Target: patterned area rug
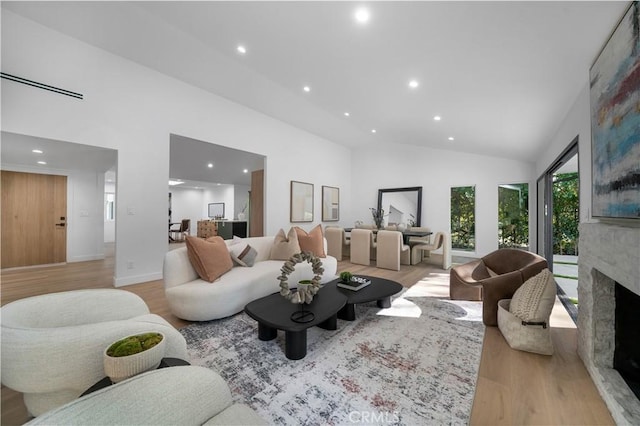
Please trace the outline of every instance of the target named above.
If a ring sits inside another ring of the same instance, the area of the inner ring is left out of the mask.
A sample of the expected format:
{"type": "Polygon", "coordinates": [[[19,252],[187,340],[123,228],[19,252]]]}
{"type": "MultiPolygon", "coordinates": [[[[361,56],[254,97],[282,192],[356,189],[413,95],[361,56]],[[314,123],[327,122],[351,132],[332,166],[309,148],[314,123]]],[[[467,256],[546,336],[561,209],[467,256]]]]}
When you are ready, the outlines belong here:
{"type": "Polygon", "coordinates": [[[420,282],[394,299],[392,308],[381,310],[373,303],[356,306],[357,320],[352,322],[338,320],[338,330],[330,331],[315,327],[308,330],[308,349],[306,358],[296,361],[287,360],[284,353],[284,333],[279,331],[276,340],[264,342],[257,339],[257,323],[243,313],[225,319],[189,325],[181,330],[187,341],[192,364],[211,368],[225,378],[236,401],[247,403],[271,424],[295,425],[336,424],[467,424],[471,410],[481,353],[484,328],[481,322],[481,302],[462,302],[428,297],[427,283],[420,282]]]}

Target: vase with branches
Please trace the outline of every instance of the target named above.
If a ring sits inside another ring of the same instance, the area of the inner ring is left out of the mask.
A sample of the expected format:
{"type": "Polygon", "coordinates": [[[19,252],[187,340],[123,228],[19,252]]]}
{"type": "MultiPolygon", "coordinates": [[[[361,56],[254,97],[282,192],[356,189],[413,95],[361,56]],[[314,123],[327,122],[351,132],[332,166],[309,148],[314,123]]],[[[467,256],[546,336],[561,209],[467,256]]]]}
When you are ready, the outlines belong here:
{"type": "Polygon", "coordinates": [[[382,229],[383,228],[384,218],[384,209],[370,208],[371,213],[375,224],[378,229],[382,229]]]}

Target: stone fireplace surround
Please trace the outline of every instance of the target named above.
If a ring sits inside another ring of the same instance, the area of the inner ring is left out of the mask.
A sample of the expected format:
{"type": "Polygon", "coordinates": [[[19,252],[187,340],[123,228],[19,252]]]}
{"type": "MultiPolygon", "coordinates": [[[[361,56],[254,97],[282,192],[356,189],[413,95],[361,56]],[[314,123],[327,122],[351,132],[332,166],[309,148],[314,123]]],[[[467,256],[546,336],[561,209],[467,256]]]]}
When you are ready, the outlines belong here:
{"type": "Polygon", "coordinates": [[[599,222],[597,223],[580,223],[578,298],[579,296],[578,323],[578,352],[608,408],[617,424],[640,424],[640,402],[629,388],[617,371],[613,369],[613,359],[615,343],[614,317],[615,313],[615,281],[640,296],[640,227],[635,223],[620,225],[599,222]]]}

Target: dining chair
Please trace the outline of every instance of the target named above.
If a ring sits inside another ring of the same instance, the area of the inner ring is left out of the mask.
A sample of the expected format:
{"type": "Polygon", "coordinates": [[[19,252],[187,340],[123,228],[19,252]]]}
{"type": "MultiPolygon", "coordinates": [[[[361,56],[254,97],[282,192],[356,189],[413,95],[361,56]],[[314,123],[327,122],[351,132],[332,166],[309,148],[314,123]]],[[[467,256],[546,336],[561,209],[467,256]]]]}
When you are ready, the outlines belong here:
{"type": "Polygon", "coordinates": [[[349,256],[350,246],[350,239],[347,239],[344,228],[335,226],[327,226],[325,229],[325,237],[327,241],[327,254],[334,257],[339,261],[341,261],[345,255],[349,256]]]}
{"type": "Polygon", "coordinates": [[[410,264],[410,250],[409,246],[403,243],[403,236],[401,232],[397,231],[380,230],[377,234],[377,257],[376,264],[378,268],[389,269],[399,271],[401,264],[408,265],[410,264]]]}
{"type": "Polygon", "coordinates": [[[376,250],[376,244],[374,241],[374,235],[371,229],[361,229],[357,228],[351,230],[351,235],[350,262],[355,264],[370,265],[371,255],[372,250],[376,250]]]}
{"type": "Polygon", "coordinates": [[[447,270],[451,265],[450,240],[444,232],[437,232],[432,243],[422,244],[416,244],[411,247],[411,264],[414,265],[422,262],[424,258],[429,258],[432,251],[442,248],[442,268],[447,270]]]}
{"type": "MultiPolygon", "coordinates": [[[[422,244],[431,244],[431,235],[427,235],[422,237],[415,236],[409,237],[408,244],[410,246],[411,250],[414,246],[422,244]]],[[[409,231],[422,232],[431,232],[431,229],[428,227],[418,227],[414,226],[408,228],[409,231]]],[[[412,264],[419,263],[422,259],[422,252],[420,251],[418,252],[419,260],[414,260],[413,251],[412,251],[411,262],[412,264]]]]}
{"type": "Polygon", "coordinates": [[[174,241],[181,241],[185,240],[186,236],[190,234],[190,219],[182,219],[182,220],[178,229],[170,229],[169,231],[170,235],[170,239],[174,241]]]}

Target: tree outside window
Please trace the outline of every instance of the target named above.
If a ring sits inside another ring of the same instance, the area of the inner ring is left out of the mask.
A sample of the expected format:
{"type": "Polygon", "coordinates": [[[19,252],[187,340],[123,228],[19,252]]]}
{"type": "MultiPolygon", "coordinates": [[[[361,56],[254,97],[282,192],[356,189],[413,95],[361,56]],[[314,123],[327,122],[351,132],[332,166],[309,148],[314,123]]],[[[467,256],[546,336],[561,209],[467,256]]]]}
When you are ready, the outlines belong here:
{"type": "Polygon", "coordinates": [[[566,173],[554,175],[553,188],[553,253],[563,255],[578,255],[578,236],[579,214],[579,184],[578,173],[566,173]]]}
{"type": "Polygon", "coordinates": [[[475,186],[468,186],[464,187],[451,187],[451,232],[452,248],[462,250],[472,251],[475,250],[475,186]]]}
{"type": "Polygon", "coordinates": [[[499,185],[498,190],[498,244],[499,248],[519,248],[528,249],[529,245],[529,228],[528,199],[528,184],[515,184],[499,185]]]}

